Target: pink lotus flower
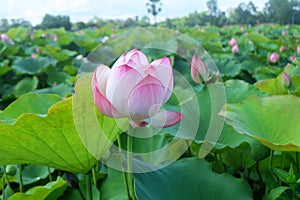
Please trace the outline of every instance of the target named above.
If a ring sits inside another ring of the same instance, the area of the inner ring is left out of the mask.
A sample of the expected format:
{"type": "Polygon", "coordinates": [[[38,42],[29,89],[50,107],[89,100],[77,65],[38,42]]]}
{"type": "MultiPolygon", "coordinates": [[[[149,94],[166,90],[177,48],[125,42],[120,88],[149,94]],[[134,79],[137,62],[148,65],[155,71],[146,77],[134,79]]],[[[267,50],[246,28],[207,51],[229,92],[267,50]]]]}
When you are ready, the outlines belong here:
{"type": "Polygon", "coordinates": [[[204,62],[195,54],[192,59],[191,66],[191,76],[193,81],[197,83],[201,83],[202,81],[206,81],[205,82],[209,80],[210,76],[208,68],[204,62]]]}
{"type": "Polygon", "coordinates": [[[284,45],[282,45],[279,50],[281,51],[279,52],[283,52],[285,48],[284,45]]]}
{"type": "Polygon", "coordinates": [[[290,77],[285,71],[284,73],[283,71],[282,76],[281,82],[283,86],[287,89],[288,89],[292,86],[292,82],[290,77]]]}
{"type": "Polygon", "coordinates": [[[170,59],[166,57],[155,60],[149,65],[147,58],[143,53],[136,49],[134,49],[126,53],[124,53],[114,64],[111,69],[103,64],[99,65],[93,75],[92,85],[94,100],[97,107],[103,114],[110,117],[121,118],[125,117],[129,119],[130,123],[134,126],[144,126],[148,124],[152,126],[160,128],[172,126],[177,123],[182,119],[183,115],[173,111],[159,111],[161,107],[169,98],[173,89],[173,78],[172,67],[170,59]]]}
{"type": "Polygon", "coordinates": [[[16,44],[14,42],[7,34],[4,33],[0,35],[1,41],[3,42],[7,42],[12,45],[16,44]]]}
{"type": "Polygon", "coordinates": [[[109,39],[109,38],[110,37],[106,36],[101,40],[101,44],[102,42],[103,44],[107,42],[109,39]]]}
{"type": "Polygon", "coordinates": [[[283,37],[286,36],[286,32],[284,31],[282,31],[282,35],[283,37]]]}
{"type": "Polygon", "coordinates": [[[231,46],[233,46],[237,44],[237,42],[235,38],[233,38],[227,43],[231,46]]]}
{"type": "Polygon", "coordinates": [[[233,46],[232,49],[232,53],[236,53],[235,54],[239,53],[239,48],[237,44],[233,46]]]}
{"type": "Polygon", "coordinates": [[[31,54],[31,58],[36,59],[37,57],[37,55],[33,53],[31,54]]]}
{"type": "Polygon", "coordinates": [[[297,54],[300,55],[300,45],[298,45],[297,48],[297,54]]]}
{"type": "Polygon", "coordinates": [[[279,55],[275,52],[274,52],[270,55],[269,60],[270,62],[275,63],[276,63],[279,58],[279,55]]]}
{"type": "Polygon", "coordinates": [[[55,43],[58,39],[58,35],[54,34],[53,37],[53,41],[55,41],[55,43]]]}
{"type": "Polygon", "coordinates": [[[289,57],[290,61],[291,61],[295,60],[295,56],[291,56],[289,57]]]}

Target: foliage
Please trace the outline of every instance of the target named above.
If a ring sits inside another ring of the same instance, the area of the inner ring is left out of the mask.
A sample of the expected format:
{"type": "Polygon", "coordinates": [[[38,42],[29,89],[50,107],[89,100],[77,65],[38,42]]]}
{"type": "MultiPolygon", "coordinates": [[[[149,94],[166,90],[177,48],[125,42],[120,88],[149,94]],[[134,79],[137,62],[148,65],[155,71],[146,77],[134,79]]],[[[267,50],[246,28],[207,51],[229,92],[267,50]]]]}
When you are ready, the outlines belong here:
{"type": "Polygon", "coordinates": [[[70,30],[72,25],[68,16],[63,16],[57,15],[59,16],[53,16],[49,14],[46,14],[43,18],[43,19],[41,23],[40,27],[44,29],[55,28],[59,28],[63,27],[67,30],[70,30]]]}
{"type": "MultiPolygon", "coordinates": [[[[176,136],[176,127],[164,129],[152,137],[134,139],[133,151],[138,152],[147,152],[171,144],[167,152],[152,156],[135,158],[144,168],[153,168],[148,162],[161,164],[165,157],[174,162],[167,167],[148,173],[134,174],[136,194],[139,199],[205,199],[209,198],[222,199],[252,199],[299,198],[300,191],[299,144],[299,127],[300,66],[300,61],[297,49],[300,27],[295,25],[291,26],[269,25],[250,27],[233,26],[221,28],[206,26],[202,28],[188,28],[200,24],[209,14],[192,13],[188,18],[167,21],[169,26],[176,27],[183,26],[178,31],[192,38],[195,44],[201,44],[209,53],[217,67],[223,80],[228,104],[218,110],[226,119],[221,135],[211,152],[204,159],[200,155],[200,149],[206,142],[205,135],[212,120],[211,108],[212,104],[209,88],[217,85],[198,85],[192,82],[188,61],[176,54],[183,46],[192,48],[192,44],[185,41],[178,32],[172,31],[173,37],[166,37],[164,45],[169,51],[158,51],[150,47],[157,45],[153,38],[142,38],[149,45],[140,49],[153,60],[165,55],[172,59],[173,68],[183,74],[195,93],[192,99],[198,101],[201,112],[195,138],[181,138],[176,136]],[[232,53],[228,43],[233,36],[236,40],[240,49],[239,53],[232,53]],[[282,84],[282,75],[283,71],[290,77],[292,84],[287,90],[282,84]],[[279,60],[275,63],[269,62],[269,55],[274,52],[279,53],[279,60]],[[177,154],[184,146],[183,155],[178,158],[177,154]],[[280,52],[282,44],[286,48],[280,52]]],[[[117,149],[107,150],[112,144],[117,145],[118,138],[122,147],[126,149],[125,133],[116,127],[114,120],[94,111],[90,88],[91,75],[80,76],[76,75],[84,70],[80,65],[88,61],[105,58],[109,66],[114,60],[114,55],[119,55],[132,45],[139,45],[135,35],[128,35],[124,38],[119,39],[117,34],[134,24],[139,24],[139,20],[130,20],[116,28],[112,21],[110,25],[94,20],[98,27],[86,28],[75,31],[68,31],[62,28],[45,30],[20,27],[9,28],[6,33],[13,42],[5,41],[0,42],[0,135],[0,199],[82,199],[91,189],[94,199],[127,199],[122,173],[98,162],[99,159],[106,160],[108,153],[118,160],[123,161],[117,149]],[[97,46],[104,50],[100,58],[87,55],[97,46]],[[103,130],[109,130],[107,135],[96,135],[101,132],[93,125],[93,118],[103,130]],[[82,140],[97,147],[94,151],[87,151],[82,140]],[[91,97],[83,104],[75,105],[76,99],[91,97]],[[84,121],[84,125],[77,127],[73,119],[84,121]],[[75,81],[82,81],[81,87],[74,88],[75,81]],[[87,108],[93,115],[82,115],[87,108]],[[78,91],[85,95],[78,97],[78,91]],[[104,136],[110,140],[102,140],[104,136]]],[[[178,103],[174,95],[166,104],[166,108],[177,109],[178,103]]],[[[187,92],[185,88],[174,86],[178,95],[184,97],[187,92]]],[[[242,9],[235,13],[241,16],[251,13],[249,9],[242,9]]],[[[145,17],[144,22],[149,23],[145,17]]]]}

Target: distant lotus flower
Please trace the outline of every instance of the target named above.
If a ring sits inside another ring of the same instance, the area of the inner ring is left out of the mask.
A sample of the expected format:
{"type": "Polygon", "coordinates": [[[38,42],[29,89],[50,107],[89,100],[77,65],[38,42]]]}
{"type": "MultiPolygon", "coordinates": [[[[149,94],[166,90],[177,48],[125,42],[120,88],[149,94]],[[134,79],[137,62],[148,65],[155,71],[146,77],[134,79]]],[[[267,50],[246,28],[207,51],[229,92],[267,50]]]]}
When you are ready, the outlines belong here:
{"type": "Polygon", "coordinates": [[[208,68],[204,62],[203,62],[201,58],[200,58],[195,54],[192,59],[191,66],[191,76],[193,81],[197,83],[201,83],[202,81],[207,82],[209,80],[210,76],[210,74],[208,68]]]}
{"type": "Polygon", "coordinates": [[[278,61],[279,57],[279,55],[275,52],[274,52],[270,55],[269,60],[270,62],[275,63],[278,61]]]}
{"type": "Polygon", "coordinates": [[[113,33],[112,33],[111,36],[111,38],[113,38],[117,35],[113,33]]]}
{"type": "Polygon", "coordinates": [[[232,53],[236,53],[235,54],[239,53],[239,48],[237,44],[233,46],[232,49],[232,53]]]}
{"type": "Polygon", "coordinates": [[[282,45],[279,50],[281,51],[279,52],[283,52],[285,48],[284,45],[282,45]]]}
{"type": "Polygon", "coordinates": [[[40,47],[39,49],[37,46],[36,51],[37,53],[41,53],[40,47]]]}
{"type": "Polygon", "coordinates": [[[177,29],[175,32],[176,35],[180,33],[181,32],[177,29]]]}
{"type": "Polygon", "coordinates": [[[107,37],[106,35],[101,41],[103,44],[107,42],[109,39],[108,35],[107,37]]]}
{"type": "Polygon", "coordinates": [[[297,48],[297,54],[300,55],[300,45],[298,45],[297,48]]]}
{"type": "Polygon", "coordinates": [[[284,31],[282,31],[282,35],[283,37],[286,36],[287,33],[284,31]]]}
{"type": "Polygon", "coordinates": [[[53,37],[53,41],[55,41],[55,43],[58,39],[58,35],[54,34],[53,37]]]}
{"type": "Polygon", "coordinates": [[[94,101],[98,109],[106,116],[118,118],[128,118],[132,126],[137,127],[144,126],[148,124],[154,127],[162,128],[171,126],[177,123],[182,119],[183,115],[174,111],[159,111],[161,107],[169,98],[173,89],[173,77],[171,61],[169,58],[165,57],[155,60],[150,64],[149,64],[146,56],[140,51],[135,48],[127,53],[124,53],[113,65],[111,69],[103,64],[99,65],[93,75],[92,85],[94,101]]]}
{"type": "Polygon", "coordinates": [[[7,42],[12,45],[16,44],[14,42],[7,34],[4,33],[0,35],[1,41],[3,42],[7,42]]]}
{"type": "Polygon", "coordinates": [[[31,56],[31,58],[36,59],[37,58],[36,54],[32,53],[31,56]]]}
{"type": "Polygon", "coordinates": [[[235,38],[233,38],[227,43],[231,46],[233,46],[237,44],[237,42],[235,38]]]}
{"type": "Polygon", "coordinates": [[[76,60],[82,60],[84,57],[80,54],[76,56],[76,60]]]}
{"type": "Polygon", "coordinates": [[[285,71],[284,73],[283,71],[282,76],[281,82],[283,86],[287,89],[288,89],[292,86],[292,82],[290,77],[285,71]]]}
{"type": "Polygon", "coordinates": [[[289,57],[290,61],[291,61],[295,60],[295,56],[291,56],[289,57]]]}

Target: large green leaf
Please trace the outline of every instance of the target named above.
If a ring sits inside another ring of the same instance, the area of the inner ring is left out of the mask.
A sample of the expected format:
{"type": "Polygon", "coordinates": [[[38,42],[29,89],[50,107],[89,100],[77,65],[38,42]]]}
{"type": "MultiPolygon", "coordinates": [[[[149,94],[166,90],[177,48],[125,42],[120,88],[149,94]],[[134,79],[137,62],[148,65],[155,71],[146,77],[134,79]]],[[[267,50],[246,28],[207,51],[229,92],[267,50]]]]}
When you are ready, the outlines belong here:
{"type": "Polygon", "coordinates": [[[298,122],[300,115],[300,98],[295,96],[288,95],[284,96],[279,96],[263,97],[251,96],[243,102],[238,104],[226,104],[220,114],[226,117],[226,122],[234,128],[238,133],[245,134],[257,140],[272,149],[282,151],[300,151],[300,127],[298,122]]]}
{"type": "Polygon", "coordinates": [[[56,181],[52,182],[49,182],[47,185],[43,186],[37,186],[32,188],[25,193],[17,193],[10,197],[9,200],[34,200],[38,199],[49,200],[55,200],[63,194],[68,185],[66,181],[65,181],[59,177],[56,181]]]}
{"type": "Polygon", "coordinates": [[[24,94],[28,92],[30,92],[37,88],[38,84],[39,81],[38,81],[37,77],[33,76],[35,77],[30,78],[32,77],[27,77],[23,79],[16,84],[14,88],[16,97],[19,97],[24,94]]]}
{"type": "Polygon", "coordinates": [[[250,187],[244,180],[235,178],[228,174],[218,174],[212,171],[207,163],[203,160],[192,158],[188,158],[186,159],[181,159],[166,167],[156,171],[145,173],[138,173],[134,174],[137,198],[145,200],[156,199],[170,199],[174,200],[191,199],[215,199],[219,200],[234,199],[252,199],[252,193],[250,187]]]}
{"type": "Polygon", "coordinates": [[[36,58],[23,58],[19,57],[13,62],[12,67],[14,69],[19,73],[23,74],[27,74],[34,75],[42,72],[46,67],[50,65],[55,66],[57,62],[56,60],[50,59],[46,57],[36,58]]]}
{"type": "MultiPolygon", "coordinates": [[[[25,167],[26,168],[22,170],[22,181],[23,185],[27,185],[41,180],[44,179],[46,179],[49,175],[48,167],[39,165],[29,165],[25,167]]],[[[50,172],[52,172],[55,170],[52,168],[51,167],[50,172]]],[[[17,177],[19,177],[19,170],[17,173],[17,177]]],[[[17,180],[18,184],[20,181],[18,178],[17,180]]]]}
{"type": "MultiPolygon", "coordinates": [[[[76,173],[86,173],[95,165],[96,161],[95,156],[99,159],[104,155],[120,131],[114,119],[106,117],[99,112],[95,112],[91,90],[87,90],[86,85],[77,86],[77,100],[77,117],[74,121],[73,114],[75,111],[72,107],[72,98],[57,103],[50,107],[47,115],[36,115],[40,110],[36,110],[37,105],[30,101],[31,96],[37,102],[34,98],[41,95],[31,95],[24,101],[18,100],[8,108],[11,112],[5,111],[1,114],[6,115],[0,123],[0,152],[0,165],[30,163],[45,165],[55,168],[76,173]],[[87,109],[93,110],[93,112],[80,112],[87,109]],[[84,100],[80,95],[82,90],[90,92],[83,92],[84,100]],[[8,120],[9,125],[3,120],[8,120]],[[15,108],[25,108],[20,110],[15,108]],[[25,109],[26,114],[22,114],[25,109]],[[98,126],[98,129],[92,128],[98,126]]],[[[90,83],[91,79],[86,79],[90,83]]]]}
{"type": "Polygon", "coordinates": [[[107,177],[101,185],[100,193],[101,195],[101,200],[125,200],[129,199],[127,197],[125,185],[124,180],[122,176],[122,172],[109,168],[108,169],[108,175],[107,177]]]}
{"type": "Polygon", "coordinates": [[[0,121],[7,123],[13,124],[20,115],[26,113],[30,113],[39,115],[43,115],[47,114],[49,107],[61,100],[59,96],[51,94],[47,95],[43,94],[39,95],[33,93],[29,93],[22,96],[15,101],[7,107],[4,111],[0,112],[0,121]]]}
{"type": "MultiPolygon", "coordinates": [[[[254,94],[260,94],[260,92],[253,86],[243,81],[239,80],[230,80],[225,82],[225,87],[227,102],[230,103],[238,103],[242,101],[248,97],[254,94]]],[[[201,111],[200,120],[200,124],[196,138],[195,142],[199,143],[203,140],[209,126],[211,115],[211,111],[212,107],[210,93],[206,86],[204,89],[199,92],[197,96],[199,103],[200,113],[201,111]]],[[[240,145],[241,143],[246,142],[250,143],[252,139],[239,134],[231,127],[226,124],[225,123],[217,143],[215,144],[215,148],[220,149],[224,148],[228,146],[229,147],[234,148],[240,145]]]]}

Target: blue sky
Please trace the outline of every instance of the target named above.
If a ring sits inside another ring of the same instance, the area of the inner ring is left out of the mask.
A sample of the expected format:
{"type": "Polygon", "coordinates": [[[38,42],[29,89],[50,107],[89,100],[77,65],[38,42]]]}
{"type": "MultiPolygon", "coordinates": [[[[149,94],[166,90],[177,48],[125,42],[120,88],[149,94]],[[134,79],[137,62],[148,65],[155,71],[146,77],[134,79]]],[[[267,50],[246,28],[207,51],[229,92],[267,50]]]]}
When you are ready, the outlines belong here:
{"type": "MultiPolygon", "coordinates": [[[[18,0],[0,0],[1,5],[0,10],[0,18],[12,19],[13,18],[23,18],[28,20],[35,24],[40,23],[44,15],[47,13],[54,15],[66,15],[70,16],[72,22],[81,21],[87,21],[91,19],[95,16],[102,18],[121,18],[123,19],[128,17],[141,16],[147,15],[145,4],[149,1],[147,0],[106,0],[108,1],[100,0],[28,0],[24,1],[18,0]]],[[[188,15],[190,13],[197,11],[199,12],[207,10],[206,4],[207,0],[160,0],[163,4],[162,11],[158,16],[158,20],[162,20],[166,18],[179,17],[188,15]]],[[[226,11],[230,8],[237,7],[239,3],[249,1],[237,0],[218,0],[218,6],[222,11],[226,11]]],[[[261,11],[267,1],[267,0],[251,0],[261,11]]]]}

